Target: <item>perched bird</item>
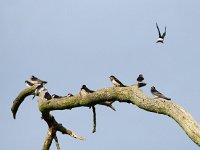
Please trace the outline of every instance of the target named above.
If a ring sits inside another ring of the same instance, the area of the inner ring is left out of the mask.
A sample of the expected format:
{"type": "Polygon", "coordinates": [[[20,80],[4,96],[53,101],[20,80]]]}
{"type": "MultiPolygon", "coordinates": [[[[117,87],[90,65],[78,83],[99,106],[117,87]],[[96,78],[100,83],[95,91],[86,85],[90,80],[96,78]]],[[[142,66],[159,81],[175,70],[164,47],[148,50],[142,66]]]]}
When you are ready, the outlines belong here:
{"type": "Polygon", "coordinates": [[[144,78],[142,74],[140,74],[137,79],[138,83],[138,87],[140,88],[141,87],[146,86],[146,83],[143,82],[144,78]]]}
{"type": "Polygon", "coordinates": [[[62,96],[59,96],[55,94],[54,95],[53,93],[52,98],[62,98],[62,96]]]}
{"type": "Polygon", "coordinates": [[[47,83],[47,81],[45,81],[41,80],[36,77],[32,75],[30,79],[30,82],[33,84],[43,84],[43,85],[47,83]]]}
{"type": "MultiPolygon", "coordinates": [[[[44,85],[39,85],[38,83],[38,87],[35,89],[34,94],[35,95],[31,98],[34,99],[36,95],[39,95],[39,92],[38,92],[43,86],[44,85]]],[[[34,85],[33,83],[27,80],[25,82],[28,87],[30,87],[34,85]]]]}
{"type": "Polygon", "coordinates": [[[161,35],[157,22],[156,25],[159,35],[159,37],[156,43],[160,43],[158,42],[163,43],[164,43],[164,38],[166,35],[166,25],[165,28],[165,32],[161,35]]]}
{"type": "Polygon", "coordinates": [[[125,85],[118,80],[115,76],[112,75],[109,77],[111,82],[117,87],[127,87],[125,85]]]}
{"type": "Polygon", "coordinates": [[[140,74],[137,79],[138,82],[142,82],[144,79],[143,75],[141,74],[140,74]]]}
{"type": "Polygon", "coordinates": [[[151,88],[151,93],[155,96],[159,98],[162,98],[167,100],[171,100],[171,98],[169,98],[163,95],[163,94],[156,90],[156,89],[153,85],[151,88]]]}
{"type": "Polygon", "coordinates": [[[70,97],[74,96],[72,93],[68,93],[66,96],[66,97],[70,97]]]}
{"type": "Polygon", "coordinates": [[[42,88],[38,91],[39,93],[39,101],[42,100],[46,101],[52,99],[52,96],[50,94],[47,90],[47,89],[43,87],[44,88],[42,88]]]}
{"type": "Polygon", "coordinates": [[[35,85],[34,84],[27,80],[25,82],[28,87],[35,85]]]}
{"type": "Polygon", "coordinates": [[[90,89],[85,86],[87,85],[82,85],[80,92],[81,97],[82,96],[86,96],[87,94],[95,92],[96,91],[90,90],[90,89]]]}
{"type": "MultiPolygon", "coordinates": [[[[44,88],[43,84],[38,84],[38,85],[34,92],[34,96],[31,98],[34,99],[36,95],[39,95],[40,91],[44,89],[44,88]]],[[[33,83],[33,85],[34,85],[34,84],[33,83]]]]}

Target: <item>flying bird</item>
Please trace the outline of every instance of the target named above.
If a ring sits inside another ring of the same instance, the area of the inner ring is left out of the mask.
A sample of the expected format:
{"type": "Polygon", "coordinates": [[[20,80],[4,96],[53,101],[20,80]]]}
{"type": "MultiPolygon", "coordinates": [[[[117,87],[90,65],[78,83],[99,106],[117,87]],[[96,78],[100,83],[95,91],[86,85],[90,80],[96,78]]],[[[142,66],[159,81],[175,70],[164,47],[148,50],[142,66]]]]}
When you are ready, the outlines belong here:
{"type": "Polygon", "coordinates": [[[169,98],[163,95],[163,94],[156,90],[156,89],[153,85],[151,88],[151,93],[155,96],[159,98],[162,98],[167,100],[171,100],[171,98],[169,98]]]}
{"type": "Polygon", "coordinates": [[[161,35],[157,22],[156,25],[159,35],[159,37],[156,43],[160,43],[158,42],[163,43],[164,43],[164,38],[166,35],[166,25],[165,28],[165,32],[161,35]]]}
{"type": "Polygon", "coordinates": [[[43,84],[43,85],[47,83],[47,81],[45,81],[41,80],[36,77],[32,75],[30,79],[30,82],[33,84],[43,84]]]}
{"type": "Polygon", "coordinates": [[[109,77],[111,82],[117,87],[126,87],[123,83],[118,80],[115,76],[112,75],[109,77]]]}
{"type": "Polygon", "coordinates": [[[95,92],[95,91],[89,89],[89,87],[88,89],[86,85],[82,85],[80,92],[81,97],[82,96],[86,96],[87,94],[95,92]]]}

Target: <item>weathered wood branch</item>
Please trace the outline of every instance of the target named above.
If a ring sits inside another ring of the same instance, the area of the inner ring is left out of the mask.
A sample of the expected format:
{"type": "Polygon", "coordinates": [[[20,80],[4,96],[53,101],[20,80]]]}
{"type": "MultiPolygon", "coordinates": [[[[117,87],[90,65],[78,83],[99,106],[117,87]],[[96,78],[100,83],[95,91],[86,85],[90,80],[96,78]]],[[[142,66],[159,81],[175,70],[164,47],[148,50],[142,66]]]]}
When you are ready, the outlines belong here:
{"type": "MultiPolygon", "coordinates": [[[[84,140],[84,138],[79,136],[73,132],[67,129],[61,124],[59,123],[55,120],[54,116],[51,115],[50,112],[42,112],[42,119],[44,119],[48,125],[49,128],[48,129],[47,135],[45,139],[42,150],[49,150],[50,147],[52,143],[53,138],[54,139],[56,144],[57,150],[60,150],[60,148],[56,134],[57,131],[61,132],[62,134],[66,134],[72,137],[80,140],[84,140]]],[[[13,104],[11,108],[11,109],[13,116],[14,120],[16,118],[16,114],[20,105],[25,99],[27,96],[34,95],[35,90],[36,90],[39,85],[34,85],[32,86],[27,88],[21,91],[14,101],[13,100],[13,104]]],[[[39,104],[44,102],[42,98],[41,100],[39,97],[38,102],[39,104]]]]}
{"type": "Polygon", "coordinates": [[[27,96],[32,95],[33,95],[35,90],[36,90],[39,85],[35,85],[33,86],[32,86],[28,88],[27,88],[20,92],[18,96],[17,96],[13,102],[13,104],[11,108],[11,109],[13,116],[14,120],[16,118],[16,114],[20,105],[24,100],[27,96]]]}
{"type": "Polygon", "coordinates": [[[42,113],[42,117],[46,122],[47,123],[49,128],[48,131],[47,135],[45,139],[45,142],[44,142],[42,150],[49,150],[50,147],[52,143],[53,138],[54,139],[56,144],[57,149],[59,150],[60,148],[58,141],[58,139],[56,135],[56,132],[59,131],[63,134],[67,134],[71,136],[72,137],[76,138],[80,140],[84,140],[84,138],[82,137],[80,137],[71,131],[67,129],[61,124],[60,124],[55,120],[54,116],[53,116],[48,112],[46,113],[42,113]]]}
{"type": "Polygon", "coordinates": [[[171,101],[159,98],[155,99],[148,97],[142,90],[138,88],[138,85],[132,85],[134,86],[126,87],[111,87],[102,89],[83,97],[82,97],[78,94],[72,97],[66,98],[62,98],[58,100],[53,99],[39,104],[39,108],[41,112],[46,112],[54,110],[58,110],[71,109],[76,107],[89,106],[99,104],[106,101],[108,102],[112,102],[117,101],[122,102],[131,103],[135,105],[144,110],[169,116],[170,117],[174,119],[182,128],[192,141],[196,143],[199,147],[200,145],[200,126],[190,114],[182,107],[173,102],[173,100],[171,101]]]}
{"type": "MultiPolygon", "coordinates": [[[[200,146],[200,126],[190,114],[182,107],[171,101],[159,98],[157,99],[148,97],[137,85],[134,85],[129,87],[111,87],[98,90],[95,92],[82,97],[78,94],[72,97],[67,98],[65,97],[57,99],[53,99],[46,101],[39,102],[39,109],[43,115],[44,114],[48,113],[53,110],[59,110],[70,109],[78,107],[88,107],[104,103],[112,103],[116,101],[130,103],[137,106],[142,109],[147,111],[161,114],[166,115],[174,119],[182,128],[191,140],[200,146]]],[[[15,118],[17,110],[19,106],[26,96],[32,94],[36,87],[30,87],[30,88],[23,90],[15,100],[12,107],[13,117],[15,118]]],[[[62,133],[70,133],[70,131],[64,128],[61,124],[56,124],[61,127],[58,128],[62,133]]],[[[72,133],[71,135],[77,136],[72,133]]]]}

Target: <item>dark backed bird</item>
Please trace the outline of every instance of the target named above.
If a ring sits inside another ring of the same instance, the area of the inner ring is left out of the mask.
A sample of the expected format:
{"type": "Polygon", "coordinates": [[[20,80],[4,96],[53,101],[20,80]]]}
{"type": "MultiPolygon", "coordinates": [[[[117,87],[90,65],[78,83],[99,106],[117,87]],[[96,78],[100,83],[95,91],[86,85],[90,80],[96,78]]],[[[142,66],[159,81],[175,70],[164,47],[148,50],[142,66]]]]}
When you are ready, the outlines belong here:
{"type": "Polygon", "coordinates": [[[82,85],[80,92],[81,97],[82,96],[86,96],[87,94],[95,92],[95,91],[89,89],[89,87],[88,89],[86,85],[82,85]]]}
{"type": "Polygon", "coordinates": [[[143,75],[141,74],[140,73],[137,79],[138,82],[142,82],[144,79],[143,75]]]}
{"type": "Polygon", "coordinates": [[[34,84],[27,80],[25,82],[28,87],[35,85],[34,84]]]}
{"type": "Polygon", "coordinates": [[[47,81],[40,80],[40,79],[32,75],[30,79],[30,82],[33,84],[43,84],[43,85],[47,83],[47,81]]]}
{"type": "Polygon", "coordinates": [[[39,93],[39,101],[40,99],[46,101],[52,99],[52,96],[50,94],[47,90],[48,89],[45,89],[44,87],[42,88],[38,91],[39,93]]]}
{"type": "Polygon", "coordinates": [[[109,77],[111,82],[117,87],[126,87],[123,83],[118,80],[114,75],[112,75],[109,77]]]}
{"type": "Polygon", "coordinates": [[[52,98],[61,98],[63,97],[55,94],[54,95],[53,93],[52,98]]]}
{"type": "Polygon", "coordinates": [[[156,26],[159,34],[159,37],[156,43],[164,43],[164,39],[166,35],[166,25],[165,27],[165,31],[161,36],[161,33],[157,23],[156,22],[156,26]]]}
{"type": "Polygon", "coordinates": [[[156,90],[156,89],[153,85],[151,88],[151,93],[155,96],[159,98],[162,98],[167,100],[171,100],[171,98],[169,98],[163,95],[163,94],[156,90]]]}
{"type": "Polygon", "coordinates": [[[66,96],[66,97],[70,97],[74,96],[72,93],[68,93],[66,96]]]}

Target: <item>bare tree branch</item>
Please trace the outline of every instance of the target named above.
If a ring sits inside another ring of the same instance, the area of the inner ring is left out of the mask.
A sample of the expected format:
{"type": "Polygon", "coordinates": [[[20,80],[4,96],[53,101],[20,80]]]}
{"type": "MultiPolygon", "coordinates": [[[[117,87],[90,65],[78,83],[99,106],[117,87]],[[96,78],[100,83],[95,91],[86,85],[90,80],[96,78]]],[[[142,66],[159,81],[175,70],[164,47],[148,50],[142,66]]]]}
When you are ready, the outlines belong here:
{"type": "Polygon", "coordinates": [[[57,149],[58,150],[60,150],[60,148],[57,136],[55,133],[54,138],[57,149]]]}
{"type": "Polygon", "coordinates": [[[45,137],[45,142],[44,142],[42,150],[49,150],[53,139],[54,137],[53,133],[54,135],[53,131],[54,133],[53,128],[49,128],[47,134],[46,139],[45,137]]]}
{"type": "Polygon", "coordinates": [[[130,103],[134,104],[135,105],[144,110],[169,116],[170,117],[174,119],[191,139],[194,142],[199,146],[200,146],[200,126],[191,115],[180,106],[172,101],[165,100],[160,98],[156,99],[153,99],[149,97],[139,89],[137,84],[129,87],[115,87],[105,88],[97,91],[86,96],[82,97],[79,94],[69,98],[62,98],[57,101],[51,100],[40,104],[39,107],[40,111],[43,112],[55,110],[58,110],[71,109],[76,107],[89,106],[96,104],[99,104],[106,101],[114,102],[115,101],[130,103]]]}
{"type": "MultiPolygon", "coordinates": [[[[74,96],[66,98],[66,97],[61,98],[57,99],[53,99],[46,101],[39,101],[39,109],[42,114],[42,116],[49,126],[49,131],[44,144],[48,146],[52,141],[53,137],[52,137],[52,131],[59,131],[63,133],[63,134],[67,134],[75,138],[82,140],[83,138],[78,136],[74,133],[62,126],[62,124],[57,123],[53,116],[48,113],[53,110],[59,110],[70,109],[78,107],[86,107],[93,106],[98,104],[102,105],[104,103],[112,103],[116,101],[130,103],[137,106],[142,109],[147,111],[161,114],[166,115],[174,119],[191,139],[194,142],[200,147],[200,126],[190,114],[182,107],[172,101],[169,101],[161,98],[153,99],[149,97],[139,89],[137,84],[129,87],[112,87],[101,89],[82,97],[78,94],[74,96]],[[54,130],[51,129],[52,125],[54,130]]],[[[32,87],[26,89],[21,92],[15,100],[12,107],[13,117],[15,118],[17,110],[18,110],[19,106],[27,96],[31,95],[37,87],[32,86],[32,87]]]]}
{"type": "Polygon", "coordinates": [[[17,112],[19,107],[26,97],[30,95],[33,95],[34,91],[36,90],[39,85],[35,85],[33,86],[32,86],[28,88],[27,88],[20,92],[18,96],[17,96],[13,102],[13,104],[11,110],[13,114],[13,118],[15,119],[16,118],[16,114],[17,112]]]}

